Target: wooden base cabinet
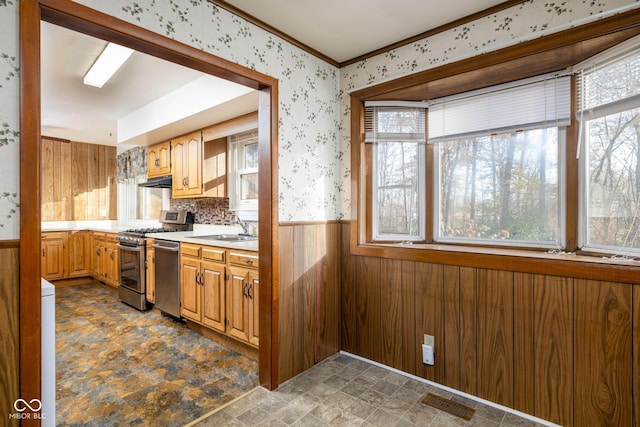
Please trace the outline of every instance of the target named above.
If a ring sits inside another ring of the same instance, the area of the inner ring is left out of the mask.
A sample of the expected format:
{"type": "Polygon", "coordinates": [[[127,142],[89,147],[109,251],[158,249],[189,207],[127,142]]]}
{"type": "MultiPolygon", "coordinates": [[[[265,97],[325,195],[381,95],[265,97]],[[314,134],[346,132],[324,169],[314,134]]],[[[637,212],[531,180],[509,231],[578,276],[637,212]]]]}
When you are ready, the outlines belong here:
{"type": "Polygon", "coordinates": [[[243,253],[232,252],[228,249],[222,248],[181,243],[181,314],[186,318],[253,346],[258,346],[258,294],[259,290],[258,269],[258,257],[256,253],[247,252],[243,253]],[[256,268],[246,267],[246,259],[256,268]]]}
{"type": "Polygon", "coordinates": [[[183,243],[181,247],[181,314],[187,318],[221,332],[225,332],[225,281],[226,275],[225,258],[226,252],[220,249],[183,243]]]}
{"type": "Polygon", "coordinates": [[[92,276],[101,281],[115,287],[119,287],[119,266],[116,233],[105,233],[82,230],[83,231],[42,232],[41,237],[41,246],[42,256],[41,273],[42,277],[48,280],[57,280],[92,276]]]}
{"type": "Polygon", "coordinates": [[[44,279],[51,280],[62,279],[67,277],[67,232],[45,232],[41,234],[41,249],[42,253],[41,274],[44,279]]]}
{"type": "Polygon", "coordinates": [[[93,240],[93,252],[92,256],[93,262],[92,269],[94,278],[115,287],[119,287],[119,265],[116,235],[111,233],[94,233],[93,240]]]}
{"type": "MultiPolygon", "coordinates": [[[[229,324],[227,333],[233,337],[251,344],[257,346],[259,345],[258,331],[258,319],[259,281],[257,269],[242,267],[231,265],[229,269],[228,291],[227,306],[229,324]]],[[[245,254],[243,257],[254,256],[245,254]]]]}
{"type": "Polygon", "coordinates": [[[92,240],[92,233],[89,231],[72,231],[68,233],[68,277],[71,278],[88,276],[91,274],[92,240]]]}

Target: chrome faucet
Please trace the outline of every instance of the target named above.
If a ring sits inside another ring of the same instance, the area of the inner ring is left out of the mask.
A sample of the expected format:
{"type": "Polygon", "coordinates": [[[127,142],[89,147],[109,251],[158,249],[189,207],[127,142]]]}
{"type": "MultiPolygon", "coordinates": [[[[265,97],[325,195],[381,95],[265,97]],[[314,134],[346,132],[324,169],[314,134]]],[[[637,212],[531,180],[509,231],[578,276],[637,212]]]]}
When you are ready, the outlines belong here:
{"type": "Polygon", "coordinates": [[[243,230],[243,234],[249,234],[248,230],[248,226],[246,221],[243,221],[239,218],[237,218],[237,223],[241,226],[243,230]]]}

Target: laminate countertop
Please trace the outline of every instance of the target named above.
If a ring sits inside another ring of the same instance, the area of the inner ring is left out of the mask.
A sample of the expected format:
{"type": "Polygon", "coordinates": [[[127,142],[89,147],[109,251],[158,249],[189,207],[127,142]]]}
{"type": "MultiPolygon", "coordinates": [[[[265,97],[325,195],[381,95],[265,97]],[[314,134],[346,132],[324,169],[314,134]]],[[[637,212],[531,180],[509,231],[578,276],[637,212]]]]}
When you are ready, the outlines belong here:
{"type": "Polygon", "coordinates": [[[147,234],[146,237],[161,240],[172,241],[177,242],[219,247],[250,251],[258,251],[258,240],[232,242],[221,240],[200,239],[199,236],[208,236],[218,234],[238,234],[237,230],[233,229],[227,231],[209,232],[205,230],[194,230],[194,231],[154,233],[147,234]]]}

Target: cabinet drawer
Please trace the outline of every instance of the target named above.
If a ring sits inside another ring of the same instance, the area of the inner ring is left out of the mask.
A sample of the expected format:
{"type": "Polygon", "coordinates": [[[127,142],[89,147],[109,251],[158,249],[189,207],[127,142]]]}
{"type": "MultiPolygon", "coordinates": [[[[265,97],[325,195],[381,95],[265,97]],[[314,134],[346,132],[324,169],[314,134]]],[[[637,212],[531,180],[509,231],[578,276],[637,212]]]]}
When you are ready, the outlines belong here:
{"type": "Polygon", "coordinates": [[[181,256],[187,256],[199,258],[201,253],[201,247],[197,245],[194,245],[186,243],[182,243],[180,248],[180,252],[181,256]]]}
{"type": "Polygon", "coordinates": [[[229,260],[231,264],[242,265],[240,266],[258,268],[259,259],[257,254],[230,252],[229,256],[229,260]]]}
{"type": "Polygon", "coordinates": [[[56,239],[60,240],[65,238],[66,232],[44,232],[41,234],[41,238],[51,240],[56,239]]]}
{"type": "Polygon", "coordinates": [[[226,251],[218,248],[202,247],[202,259],[204,259],[224,263],[226,256],[226,251]]]}

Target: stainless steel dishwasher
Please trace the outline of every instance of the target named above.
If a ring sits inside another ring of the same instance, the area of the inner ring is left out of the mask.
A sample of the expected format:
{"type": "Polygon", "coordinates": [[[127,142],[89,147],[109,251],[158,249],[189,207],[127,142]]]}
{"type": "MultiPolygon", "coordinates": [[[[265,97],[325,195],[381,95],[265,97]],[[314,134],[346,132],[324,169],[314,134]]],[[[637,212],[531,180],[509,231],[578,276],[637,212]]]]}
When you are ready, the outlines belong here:
{"type": "Polygon", "coordinates": [[[160,240],[156,240],[152,247],[155,249],[155,307],[165,313],[176,318],[181,318],[180,307],[180,271],[179,242],[160,240]]]}

